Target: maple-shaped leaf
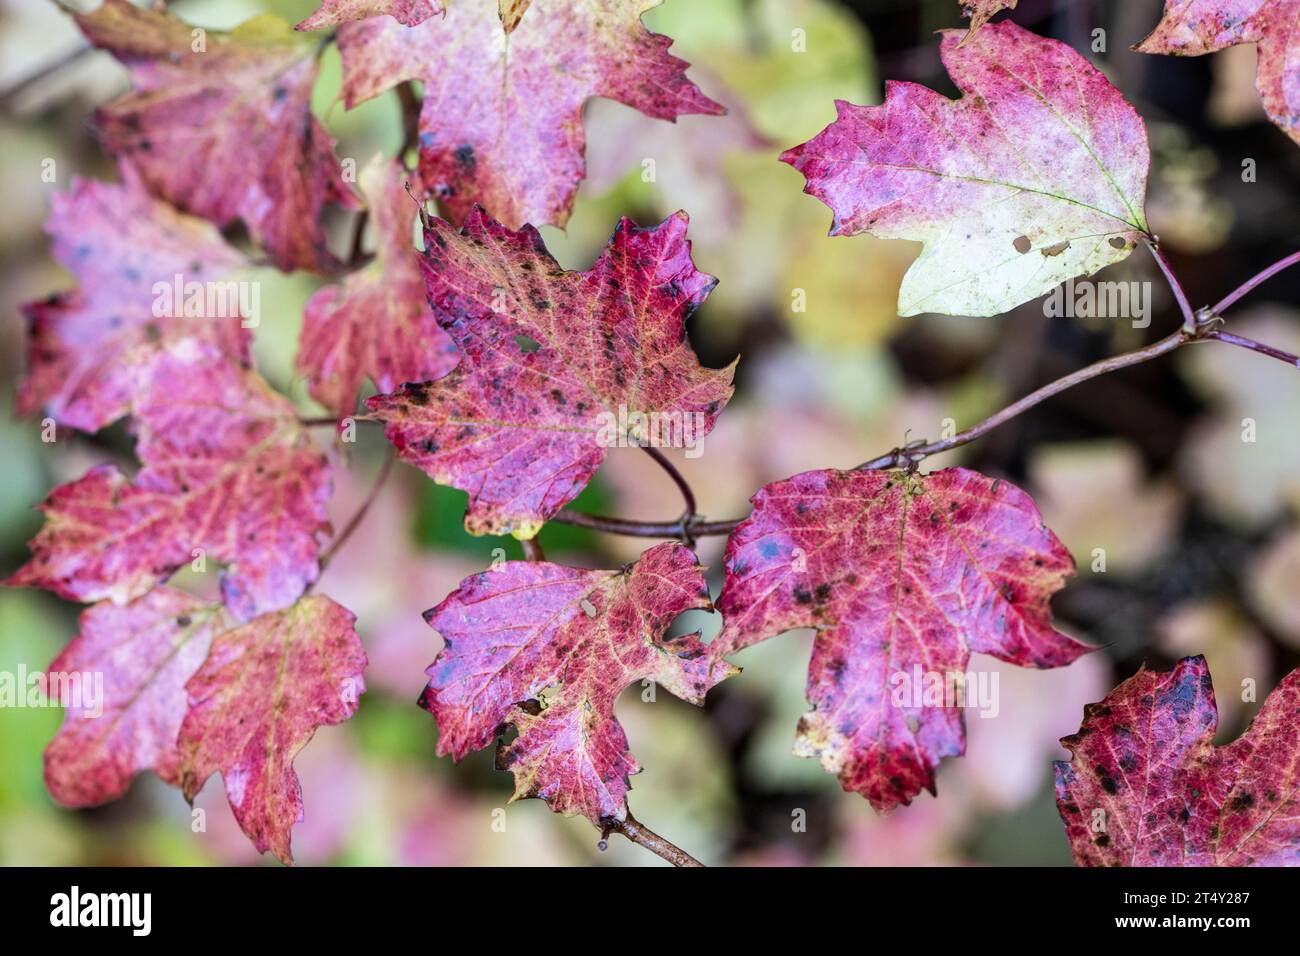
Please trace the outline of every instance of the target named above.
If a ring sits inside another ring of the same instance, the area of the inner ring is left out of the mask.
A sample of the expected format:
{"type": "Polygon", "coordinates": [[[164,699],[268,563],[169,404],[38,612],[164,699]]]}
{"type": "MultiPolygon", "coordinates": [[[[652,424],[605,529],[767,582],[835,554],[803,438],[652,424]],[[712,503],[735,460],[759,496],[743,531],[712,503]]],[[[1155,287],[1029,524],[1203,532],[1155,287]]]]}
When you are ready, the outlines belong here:
{"type": "Polygon", "coordinates": [[[321,30],[348,22],[386,15],[407,26],[413,26],[445,11],[440,0],[323,0],[320,9],[296,25],[295,29],[301,31],[321,30]]]}
{"type": "Polygon", "coordinates": [[[261,853],[269,849],[283,862],[291,863],[290,828],[304,818],[301,790],[292,762],[320,726],[338,724],[352,716],[365,689],[362,673],[368,661],[350,612],[328,598],[312,594],[286,609],[266,614],[216,637],[207,660],[186,684],[190,705],[176,741],[181,756],[182,790],[191,802],[214,771],[221,773],[229,802],[237,821],[261,853]]]}
{"type": "Polygon", "coordinates": [[[712,429],[719,411],[731,396],[734,366],[715,371],[701,367],[686,337],[685,322],[716,283],[692,265],[684,212],[644,229],[623,218],[604,252],[587,272],[566,272],[558,266],[531,225],[515,233],[475,209],[459,232],[438,218],[428,224],[421,263],[433,311],[462,354],[459,366],[438,381],[406,384],[395,393],[372,397],[367,404],[402,457],[435,479],[470,493],[465,526],[473,534],[510,534],[527,539],[582,490],[600,465],[609,446],[655,440],[662,444],[697,442],[712,429]]]}
{"type": "Polygon", "coordinates": [[[1300,866],[1300,745],[1297,741],[1296,716],[1300,711],[1300,670],[1293,671],[1274,688],[1242,737],[1222,747],[1213,745],[1218,717],[1210,675],[1204,657],[1186,657],[1167,673],[1143,669],[1113,690],[1102,702],[1087,706],[1079,732],[1061,740],[1072,760],[1055,762],[1057,804],[1077,863],[1086,866],[1300,866]]]}
{"type": "Polygon", "coordinates": [[[583,815],[599,827],[603,821],[625,819],[629,775],[641,771],[614,712],[615,700],[627,686],[649,679],[686,701],[700,705],[708,689],[738,670],[729,664],[710,661],[697,633],[666,639],[663,632],[684,610],[712,608],[705,579],[693,553],[678,543],[663,543],[644,552],[636,562],[616,571],[575,569],[542,562],[508,562],[464,580],[458,589],[424,615],[446,644],[427,672],[431,679],[419,702],[435,716],[439,728],[438,753],[458,760],[491,742],[503,724],[513,724],[519,735],[498,748],[497,765],[515,775],[515,798],[542,797],[557,813],[583,815]]]}
{"type": "Polygon", "coordinates": [[[1149,36],[1132,48],[1140,53],[1194,56],[1215,52],[1237,44],[1252,43],[1257,45],[1256,86],[1268,117],[1293,140],[1300,144],[1300,0],[1166,0],[1163,17],[1149,36]]]}
{"type": "Polygon", "coordinates": [[[117,185],[74,178],[69,192],[54,194],[47,229],[53,240],[53,256],[77,278],[77,288],[23,306],[30,325],[27,374],[18,389],[17,410],[21,415],[43,410],[59,423],[93,433],[127,413],[136,372],[136,350],[183,337],[203,338],[237,359],[248,361],[250,333],[241,319],[238,286],[225,277],[248,263],[208,222],[182,214],[148,195],[130,170],[124,169],[124,184],[117,185]],[[178,277],[182,291],[188,283],[203,283],[205,304],[209,287],[221,290],[226,305],[221,316],[187,316],[174,291],[178,277]]]}
{"type": "Polygon", "coordinates": [[[167,13],[137,7],[124,0],[106,0],[99,9],[74,18],[93,45],[111,52],[130,69],[134,90],[98,111],[97,120],[107,149],[137,170],[151,191],[182,209],[224,226],[242,218],[255,242],[267,250],[278,268],[330,271],[339,265],[328,249],[320,218],[325,203],[353,204],[329,135],[310,110],[311,89],[316,76],[320,40],[295,33],[284,21],[268,16],[253,18],[229,33],[197,30],[167,13]]]}
{"type": "Polygon", "coordinates": [[[220,607],[174,589],[159,587],[122,608],[106,602],[90,607],[81,615],[80,632],[46,669],[50,699],[59,700],[62,687],[66,712],[63,727],[45,750],[45,780],[52,798],[69,808],[93,806],[121,797],[138,771],[152,769],[168,784],[180,784],[176,737],[189,705],[184,686],[206,658],[211,640],[221,626],[220,607]]]}
{"type": "Polygon", "coordinates": [[[752,499],[754,512],[735,529],[726,546],[724,587],[718,603],[725,625],[709,651],[718,658],[797,627],[817,629],[806,693],[814,709],[800,720],[794,753],[817,758],[848,790],[862,792],[879,811],[910,802],[922,789],[934,789],[934,770],[942,757],[963,754],[965,739],[961,703],[930,692],[966,673],[972,651],[1015,664],[1041,668],[1065,666],[1090,649],[1052,628],[1049,600],[1074,570],[1069,553],[1046,527],[1028,495],[1015,486],[955,467],[922,476],[880,471],[811,471],[763,487],[752,499]]]}
{"type": "Polygon", "coordinates": [[[454,220],[460,222],[476,202],[513,229],[525,223],[564,225],[585,170],[582,106],[592,96],[610,97],[655,118],[670,120],[683,113],[721,113],[723,108],[706,97],[685,75],[686,63],[667,53],[672,40],[646,30],[639,18],[659,0],[595,0],[578,4],[565,0],[533,0],[526,17],[507,36],[496,0],[458,0],[444,17],[406,28],[387,16],[341,26],[338,43],[343,63],[343,90],[348,108],[407,80],[421,80],[425,89],[420,121],[420,170],[425,186],[438,195],[454,220]]]}
{"type": "Polygon", "coordinates": [[[1150,154],[1143,120],[1099,71],[1066,44],[1037,36],[1011,22],[989,24],[968,38],[961,30],[943,31],[941,59],[963,96],[955,101],[915,83],[888,82],[882,106],[857,106],[837,100],[837,119],[813,139],[781,156],[808,178],[805,189],[835,212],[831,235],[873,234],[881,237],[921,241],[925,247],[904,278],[897,303],[901,316],[927,312],[986,316],[999,314],[1046,292],[1067,278],[1090,273],[1125,258],[1147,231],[1143,208],[1150,154]]]}
{"type": "Polygon", "coordinates": [[[227,563],[221,586],[227,606],[240,620],[293,603],[317,574],[318,533],[328,530],[325,506],[330,491],[326,459],[308,438],[291,403],[252,371],[236,365],[207,345],[186,339],[160,353],[140,374],[133,419],[142,469],[130,482],[112,465],[97,466],[80,479],[55,488],[41,506],[47,522],[30,544],[32,557],[4,583],[45,588],[71,600],[129,602],[188,562],[203,570],[209,561],[227,563]]]}
{"type": "Polygon", "coordinates": [[[1016,8],[1018,0],[959,0],[962,7],[962,14],[970,19],[969,29],[967,37],[976,32],[994,16],[1001,11],[1016,8]]]}
{"type": "Polygon", "coordinates": [[[406,169],[398,162],[377,157],[360,172],[359,184],[369,209],[377,246],[375,259],[365,267],[348,275],[340,285],[323,287],[307,302],[297,362],[298,371],[308,378],[311,395],[340,417],[355,411],[358,394],[366,378],[373,380],[379,390],[387,393],[407,381],[424,381],[441,377],[457,363],[457,350],[448,335],[440,328],[429,306],[413,240],[413,229],[419,207],[404,190],[406,169]]]}

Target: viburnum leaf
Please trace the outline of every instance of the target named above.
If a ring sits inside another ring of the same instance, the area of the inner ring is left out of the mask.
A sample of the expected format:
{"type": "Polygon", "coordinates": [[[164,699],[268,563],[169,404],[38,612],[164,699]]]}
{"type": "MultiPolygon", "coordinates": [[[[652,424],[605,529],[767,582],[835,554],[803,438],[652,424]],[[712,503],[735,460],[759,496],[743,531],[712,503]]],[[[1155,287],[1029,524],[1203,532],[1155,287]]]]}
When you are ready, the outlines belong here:
{"type": "Polygon", "coordinates": [[[330,271],[339,265],[327,247],[319,216],[326,202],[353,205],[328,133],[310,111],[310,92],[316,76],[320,39],[298,35],[281,19],[260,15],[230,32],[199,31],[167,13],[137,7],[124,0],[106,0],[95,12],[74,17],[93,45],[110,51],[130,69],[134,90],[98,111],[97,120],[107,149],[137,170],[151,191],[180,208],[224,226],[242,218],[255,242],[267,250],[278,268],[330,271]]]}
{"type": "Polygon", "coordinates": [[[59,423],[93,433],[128,412],[139,350],[185,337],[203,338],[239,361],[249,360],[250,331],[243,327],[237,286],[232,296],[227,276],[248,264],[240,253],[225,243],[212,224],[180,213],[148,195],[128,166],[119,185],[74,178],[69,193],[55,193],[46,228],[52,238],[54,257],[77,278],[77,288],[23,306],[30,325],[27,374],[18,388],[17,409],[21,415],[43,410],[59,423]],[[184,283],[212,283],[221,289],[228,303],[223,316],[187,316],[172,292],[178,275],[184,283]],[[168,288],[170,308],[165,308],[154,286],[160,283],[168,288]]]}
{"type": "Polygon", "coordinates": [[[234,816],[260,852],[270,849],[282,862],[291,863],[290,828],[304,818],[301,790],[292,762],[320,726],[338,724],[352,716],[365,689],[362,673],[368,662],[351,613],[328,598],[314,594],[285,609],[266,614],[216,637],[207,660],[185,686],[191,703],[178,735],[184,795],[192,801],[212,773],[220,771],[234,816]]]}
{"type": "Polygon", "coordinates": [[[385,15],[389,15],[404,25],[413,26],[445,11],[440,0],[323,0],[320,9],[296,25],[295,29],[301,31],[313,31],[337,26],[342,23],[385,15]]]}
{"type": "Polygon", "coordinates": [[[1150,154],[1143,120],[1099,71],[1066,44],[1037,36],[1011,22],[989,24],[968,38],[959,30],[943,31],[940,54],[962,97],[953,101],[919,84],[889,82],[883,105],[864,107],[837,100],[838,118],[812,140],[785,153],[782,158],[806,175],[806,189],[835,212],[831,235],[868,234],[921,241],[925,247],[904,278],[897,303],[901,316],[927,312],[986,316],[1002,313],[1055,287],[1064,280],[1122,260],[1148,232],[1143,209],[1150,154]]]}
{"type": "Polygon", "coordinates": [[[387,16],[341,26],[338,41],[344,69],[343,90],[349,108],[406,80],[420,80],[425,86],[420,121],[420,170],[425,187],[438,195],[454,221],[460,222],[476,202],[513,229],[525,223],[564,225],[578,185],[585,174],[582,106],[593,95],[612,98],[656,118],[670,120],[683,113],[720,113],[724,111],[685,77],[686,63],[667,53],[672,40],[647,31],[639,19],[658,0],[592,0],[578,5],[567,0],[533,0],[527,15],[508,36],[503,29],[496,0],[456,0],[444,18],[406,28],[387,16]]]}
{"type": "Polygon", "coordinates": [[[806,693],[814,709],[800,720],[794,753],[819,758],[824,768],[838,775],[844,789],[863,793],[878,811],[909,803],[923,788],[934,790],[934,771],[941,758],[964,753],[965,737],[960,701],[932,696],[932,690],[965,674],[972,651],[1015,664],[1042,668],[1064,666],[1091,649],[1052,628],[1049,600],[1074,570],[1070,555],[1045,525],[1028,495],[1008,483],[955,467],[924,475],[879,471],[811,471],[765,486],[752,498],[753,512],[729,537],[725,559],[726,578],[718,604],[725,627],[709,648],[715,659],[797,627],[817,629],[806,693]]]}
{"type": "Polygon", "coordinates": [[[211,640],[221,626],[220,606],[173,589],[158,587],[122,608],[106,602],[89,607],[81,616],[80,632],[47,668],[51,698],[57,698],[55,681],[73,690],[62,728],[45,750],[45,780],[52,798],[68,807],[88,807],[111,801],[125,793],[136,773],[151,768],[166,782],[178,786],[180,779],[176,737],[189,705],[184,686],[206,658],[211,640]]]}
{"type": "Polygon", "coordinates": [[[372,397],[367,404],[402,457],[435,479],[470,493],[465,526],[473,534],[510,534],[527,539],[581,491],[603,461],[607,448],[616,444],[693,442],[708,434],[732,392],[733,365],[719,371],[702,368],[686,338],[685,323],[717,281],[697,270],[691,260],[684,212],[646,229],[622,218],[605,251],[588,272],[563,272],[530,225],[515,233],[475,209],[459,232],[439,218],[428,223],[421,263],[433,311],[462,353],[460,364],[441,380],[407,384],[394,393],[372,397]]]}
{"type": "Polygon", "coordinates": [[[1237,44],[1252,43],[1257,45],[1256,86],[1268,117],[1296,142],[1300,144],[1300,0],[1166,0],[1163,17],[1151,34],[1132,49],[1140,53],[1194,56],[1215,52],[1237,44]]]}
{"type": "Polygon", "coordinates": [[[614,712],[615,700],[627,686],[649,678],[688,703],[701,704],[708,689],[738,670],[725,662],[711,663],[697,633],[666,639],[663,632],[683,610],[711,607],[706,581],[692,551],[678,544],[665,542],[643,553],[637,562],[617,571],[580,570],[542,562],[508,562],[464,580],[458,589],[424,615],[446,644],[428,671],[430,681],[419,702],[435,716],[439,727],[438,754],[459,759],[491,742],[505,723],[519,731],[513,742],[498,744],[497,765],[515,775],[515,799],[538,796],[563,815],[583,814],[594,824],[626,818],[629,776],[640,771],[614,712]]]}
{"type": "Polygon", "coordinates": [[[1079,733],[1060,740],[1073,757],[1055,763],[1057,803],[1077,864],[1085,866],[1279,866],[1300,864],[1300,752],[1296,732],[1296,714],[1300,712],[1300,670],[1293,671],[1274,688],[1242,737],[1220,748],[1212,744],[1218,719],[1211,678],[1204,657],[1185,657],[1168,673],[1143,669],[1113,690],[1102,702],[1087,706],[1079,733]]]}
{"type": "Polygon", "coordinates": [[[227,606],[241,620],[292,604],[317,576],[318,533],[328,530],[325,507],[330,489],[326,459],[308,438],[290,402],[270,388],[255,372],[233,364],[208,345],[186,340],[166,349],[141,370],[133,420],[142,470],[130,482],[112,465],[97,466],[80,479],[55,488],[41,506],[48,520],[30,544],[32,557],[4,583],[45,588],[73,601],[92,602],[108,598],[121,605],[139,596],[186,563],[227,562],[221,585],[227,606]]]}
{"type": "Polygon", "coordinates": [[[975,33],[994,16],[1003,10],[1015,9],[1017,4],[1018,0],[960,0],[963,15],[969,18],[970,22],[967,37],[975,33]]]}
{"type": "Polygon", "coordinates": [[[360,173],[359,184],[368,206],[376,240],[376,257],[369,265],[348,275],[340,285],[322,287],[307,303],[297,362],[298,371],[307,377],[312,396],[340,417],[354,412],[360,388],[369,377],[380,391],[388,392],[409,381],[425,381],[443,376],[459,359],[450,337],[440,328],[429,306],[413,240],[413,229],[419,207],[404,190],[406,169],[399,162],[376,157],[360,173]]]}

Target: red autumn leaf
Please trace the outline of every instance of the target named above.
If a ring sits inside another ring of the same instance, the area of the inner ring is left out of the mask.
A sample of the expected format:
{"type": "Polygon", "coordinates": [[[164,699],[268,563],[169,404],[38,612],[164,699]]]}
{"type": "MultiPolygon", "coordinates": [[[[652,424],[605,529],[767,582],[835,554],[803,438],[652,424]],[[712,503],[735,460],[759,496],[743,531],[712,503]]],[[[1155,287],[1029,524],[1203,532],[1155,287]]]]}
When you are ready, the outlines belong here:
{"type": "Polygon", "coordinates": [[[1132,49],[1140,53],[1194,56],[1215,52],[1237,44],[1252,43],[1257,45],[1256,87],[1269,118],[1296,142],[1300,144],[1300,0],[1166,0],[1164,15],[1150,35],[1132,49]]]}
{"type": "Polygon", "coordinates": [[[156,282],[172,288],[178,275],[185,282],[223,283],[231,272],[248,264],[242,255],[225,243],[210,223],[181,214],[146,193],[128,169],[122,186],[74,178],[70,192],[53,195],[51,215],[46,228],[53,240],[53,256],[77,278],[77,288],[23,306],[30,325],[27,374],[19,387],[17,405],[20,415],[43,410],[61,424],[94,432],[127,413],[135,375],[134,362],[138,350],[185,336],[202,338],[239,360],[248,361],[250,336],[238,313],[238,296],[225,317],[186,318],[180,302],[165,309],[154,289],[156,282]]]}
{"type": "Polygon", "coordinates": [[[638,561],[617,571],[580,570],[547,563],[508,562],[468,578],[424,618],[444,639],[445,647],[428,670],[430,681],[419,702],[435,716],[439,727],[438,754],[459,759],[491,742],[502,724],[513,724],[519,736],[498,748],[497,764],[515,775],[515,798],[540,797],[562,815],[584,814],[593,824],[626,817],[627,777],[641,770],[614,715],[615,700],[626,687],[650,679],[683,700],[700,705],[708,689],[738,670],[724,662],[711,664],[698,633],[666,639],[662,632],[686,609],[711,607],[706,583],[692,551],[678,544],[664,542],[643,553],[638,561]]]}
{"type": "Polygon", "coordinates": [[[319,216],[325,203],[353,204],[327,131],[310,113],[310,94],[316,75],[320,40],[296,34],[279,18],[264,16],[249,20],[229,34],[195,29],[167,13],[139,8],[124,0],[107,0],[94,12],[74,18],[93,45],[108,50],[130,68],[134,90],[100,110],[96,116],[107,149],[137,170],[151,191],[180,208],[226,226],[240,218],[279,268],[330,271],[338,266],[327,247],[319,216]]]}
{"type": "Polygon", "coordinates": [[[308,438],[291,403],[250,370],[234,365],[209,346],[187,339],[163,352],[142,370],[133,417],[142,469],[131,482],[110,465],[98,466],[76,481],[57,487],[41,506],[48,521],[31,543],[32,558],[5,582],[8,586],[41,586],[71,600],[129,602],[195,559],[200,548],[204,558],[228,563],[221,585],[227,605],[240,620],[293,603],[317,574],[317,534],[328,529],[325,508],[330,486],[325,458],[308,438]]]}
{"type": "Polygon", "coordinates": [[[449,336],[440,328],[429,306],[412,235],[418,207],[404,189],[406,169],[398,162],[376,157],[362,172],[358,181],[368,206],[377,244],[375,261],[346,277],[341,285],[323,287],[307,303],[297,362],[298,371],[308,378],[311,395],[340,417],[354,412],[360,388],[369,377],[380,391],[388,392],[409,381],[424,381],[441,377],[457,363],[457,353],[449,336]]]}
{"type": "Polygon", "coordinates": [[[1270,694],[1244,735],[1220,748],[1213,744],[1218,718],[1211,678],[1204,657],[1187,657],[1168,673],[1143,669],[1113,690],[1102,702],[1087,706],[1079,733],[1061,740],[1072,760],[1055,762],[1057,803],[1077,864],[1085,866],[1279,866],[1300,864],[1300,754],[1296,734],[1296,714],[1300,712],[1300,670],[1292,671],[1270,694]]]}
{"type": "Polygon", "coordinates": [[[1016,8],[1018,0],[960,0],[963,15],[970,19],[968,36],[975,33],[994,16],[1003,10],[1016,8]]]}
{"type": "Polygon", "coordinates": [[[654,3],[646,0],[599,0],[575,5],[567,0],[534,0],[527,15],[507,37],[495,0],[462,0],[451,5],[445,17],[408,28],[385,16],[342,26],[338,37],[344,72],[344,94],[349,108],[409,79],[424,83],[424,101],[420,119],[420,170],[425,186],[439,196],[455,221],[460,222],[477,202],[509,227],[566,223],[577,186],[585,175],[582,106],[592,96],[605,96],[666,121],[684,113],[722,113],[722,109],[685,77],[686,63],[668,54],[671,39],[646,31],[639,18],[654,3]]]}
{"type": "Polygon", "coordinates": [[[879,471],[810,471],[764,487],[752,499],[754,510],[727,541],[724,588],[718,603],[725,625],[709,651],[719,658],[794,628],[817,629],[806,692],[814,709],[800,720],[794,753],[817,758],[849,790],[864,794],[879,811],[910,802],[923,788],[934,790],[934,770],[943,757],[963,754],[966,742],[960,701],[930,697],[929,689],[966,672],[972,651],[1019,665],[1044,668],[1066,665],[1090,649],[1052,628],[1049,600],[1074,570],[1069,553],[1046,527],[1028,495],[1012,485],[958,467],[921,476],[879,471]]]}
{"type": "Polygon", "coordinates": [[[328,598],[314,594],[285,609],[260,616],[241,627],[224,632],[214,640],[208,659],[186,685],[191,707],[180,728],[177,744],[181,756],[182,790],[191,802],[213,772],[220,772],[234,817],[261,853],[269,849],[283,862],[291,863],[290,828],[304,818],[301,790],[292,762],[320,726],[338,724],[352,716],[365,689],[362,674],[367,662],[351,613],[328,598]]]}
{"type": "Polygon", "coordinates": [[[124,607],[102,602],[82,613],[80,632],[46,669],[51,681],[50,697],[57,698],[54,681],[74,690],[61,730],[45,750],[45,780],[52,798],[68,807],[95,806],[121,797],[138,771],[152,769],[168,784],[180,784],[176,737],[189,705],[184,686],[206,658],[213,635],[221,627],[220,607],[174,589],[158,587],[124,607]]]}
{"type": "Polygon", "coordinates": [[[372,17],[388,15],[404,25],[413,26],[423,22],[432,16],[445,12],[439,0],[323,0],[320,9],[296,25],[295,29],[302,31],[321,30],[347,22],[361,20],[372,17]]]}
{"type": "Polygon", "coordinates": [[[603,461],[608,445],[653,439],[657,427],[660,442],[693,441],[708,433],[731,394],[734,365],[720,371],[701,368],[685,336],[685,322],[717,281],[697,270],[691,260],[684,212],[648,229],[622,219],[605,251],[587,272],[564,272],[551,257],[531,225],[514,233],[476,209],[459,232],[436,218],[426,228],[422,267],[433,310],[462,353],[460,365],[438,381],[408,384],[392,394],[373,397],[367,403],[402,457],[439,481],[470,493],[465,526],[473,534],[511,533],[525,539],[580,492],[603,461]]]}
{"type": "Polygon", "coordinates": [[[926,245],[902,281],[898,306],[901,316],[927,312],[995,316],[1048,291],[1066,279],[1094,271],[1125,258],[1147,231],[1143,208],[1150,154],[1143,120],[1099,71],[1066,44],[1037,36],[1008,21],[989,25],[969,36],[958,30],[943,31],[941,51],[944,64],[963,96],[955,101],[917,84],[889,82],[883,105],[863,107],[837,100],[838,118],[812,140],[785,153],[782,158],[807,176],[806,189],[835,212],[831,235],[868,233],[885,238],[917,240],[926,245]]]}

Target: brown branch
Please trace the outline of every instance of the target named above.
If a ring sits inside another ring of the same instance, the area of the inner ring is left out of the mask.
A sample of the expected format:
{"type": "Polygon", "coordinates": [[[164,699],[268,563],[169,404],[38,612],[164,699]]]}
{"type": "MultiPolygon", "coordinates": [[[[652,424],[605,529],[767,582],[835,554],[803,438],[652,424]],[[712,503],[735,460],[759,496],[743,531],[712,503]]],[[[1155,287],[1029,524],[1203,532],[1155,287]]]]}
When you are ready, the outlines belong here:
{"type": "Polygon", "coordinates": [[[556,522],[624,536],[656,538],[681,538],[684,531],[691,539],[710,536],[728,535],[744,519],[736,519],[728,521],[708,521],[698,518],[684,522],[680,519],[663,522],[641,521],[586,514],[565,508],[551,519],[556,522]]]}
{"type": "Polygon", "coordinates": [[[546,560],[542,546],[536,537],[532,538],[524,539],[521,543],[526,560],[533,562],[541,562],[546,560]]]}
{"type": "Polygon", "coordinates": [[[336,553],[359,526],[384,485],[390,473],[396,457],[391,451],[386,457],[373,485],[365,499],[337,537],[333,541],[320,558],[319,562],[322,572],[336,553]]]}
{"type": "Polygon", "coordinates": [[[704,867],[702,863],[683,850],[637,821],[629,811],[623,821],[611,820],[606,821],[602,835],[602,845],[610,832],[619,832],[632,842],[649,850],[677,867],[704,867]]]}
{"type": "Polygon", "coordinates": [[[404,133],[403,141],[398,153],[399,158],[404,157],[410,150],[418,145],[419,137],[419,120],[421,109],[421,103],[415,92],[413,81],[407,81],[396,87],[401,108],[404,133]]]}

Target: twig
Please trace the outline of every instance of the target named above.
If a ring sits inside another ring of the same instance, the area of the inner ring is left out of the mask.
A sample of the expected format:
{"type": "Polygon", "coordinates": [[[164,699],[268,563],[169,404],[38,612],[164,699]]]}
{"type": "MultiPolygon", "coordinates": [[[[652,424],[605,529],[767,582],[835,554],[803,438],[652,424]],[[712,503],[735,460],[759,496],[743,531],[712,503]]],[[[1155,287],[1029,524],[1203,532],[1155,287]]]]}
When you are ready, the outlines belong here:
{"type": "Polygon", "coordinates": [[[1189,333],[1197,328],[1197,316],[1192,308],[1184,290],[1167,259],[1159,248],[1155,239],[1151,238],[1144,241],[1165,277],[1174,295],[1184,319],[1184,327],[1189,333]]]}
{"type": "Polygon", "coordinates": [[[1177,332],[1143,348],[1099,361],[1045,385],[970,428],[947,439],[897,448],[883,455],[856,466],[856,470],[874,470],[903,466],[913,466],[923,458],[964,445],[982,436],[999,425],[1055,395],[1080,383],[1113,371],[1142,363],[1174,350],[1190,342],[1201,340],[1193,332],[1180,328],[1177,332]]]}
{"type": "Polygon", "coordinates": [[[1206,333],[1204,338],[1217,340],[1229,344],[1239,346],[1280,360],[1295,367],[1300,368],[1300,357],[1285,351],[1245,337],[1215,329],[1206,333]]]}
{"type": "Polygon", "coordinates": [[[363,242],[365,230],[369,217],[369,208],[362,208],[357,214],[355,218],[350,252],[347,264],[353,265],[360,264],[363,256],[363,242]]]}
{"type": "Polygon", "coordinates": [[[340,533],[321,556],[319,563],[322,571],[326,567],[333,556],[359,526],[384,485],[391,471],[396,455],[390,452],[386,457],[373,485],[365,499],[340,533]]]}
{"type": "Polygon", "coordinates": [[[620,833],[632,842],[649,850],[677,867],[704,867],[702,863],[680,848],[640,823],[628,812],[624,820],[606,820],[602,836],[602,843],[611,831],[620,833]]]}
{"type": "Polygon", "coordinates": [[[641,521],[586,514],[565,508],[551,519],[556,522],[623,536],[659,538],[680,538],[684,531],[692,538],[727,535],[744,519],[725,521],[708,521],[697,518],[684,523],[680,520],[661,522],[641,521]]]}
{"type": "Polygon", "coordinates": [[[697,513],[696,499],[689,484],[679,471],[671,462],[658,448],[644,445],[640,448],[659,465],[672,479],[682,494],[685,504],[685,517],[689,518],[697,513]]]}
{"type": "Polygon", "coordinates": [[[421,103],[415,93],[413,81],[407,81],[396,87],[402,112],[404,135],[403,142],[397,155],[401,158],[418,145],[419,135],[419,118],[421,110],[421,103]]]}
{"type": "Polygon", "coordinates": [[[1263,270],[1245,282],[1212,307],[1211,314],[1217,316],[1261,284],[1278,273],[1300,262],[1300,252],[1296,252],[1289,255],[1263,270]]]}
{"type": "Polygon", "coordinates": [[[521,542],[524,554],[526,559],[531,562],[541,562],[546,560],[542,546],[536,537],[525,539],[521,542]]]}

